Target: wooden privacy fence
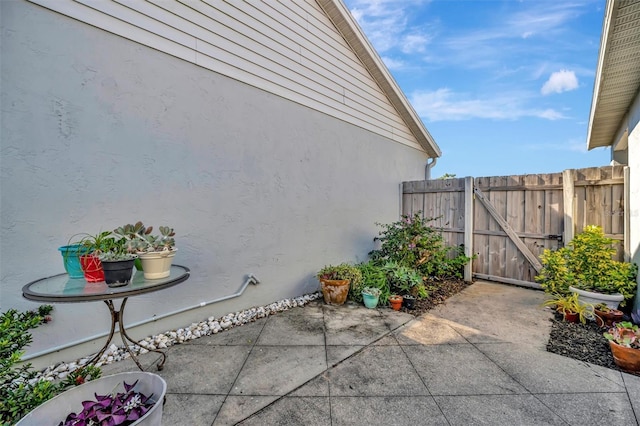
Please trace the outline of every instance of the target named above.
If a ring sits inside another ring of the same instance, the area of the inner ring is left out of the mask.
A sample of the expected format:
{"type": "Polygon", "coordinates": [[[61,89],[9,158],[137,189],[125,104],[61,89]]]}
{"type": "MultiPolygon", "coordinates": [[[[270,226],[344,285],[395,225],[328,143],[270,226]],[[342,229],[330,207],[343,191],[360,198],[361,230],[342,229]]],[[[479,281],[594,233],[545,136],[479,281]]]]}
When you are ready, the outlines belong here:
{"type": "Polygon", "coordinates": [[[622,166],[608,166],[599,168],[571,169],[560,173],[449,179],[406,182],[402,183],[401,212],[406,216],[421,211],[424,218],[433,218],[432,226],[440,230],[447,245],[456,246],[464,244],[466,256],[477,256],[465,270],[465,280],[471,281],[472,277],[539,288],[534,279],[541,267],[539,257],[545,248],[558,249],[588,225],[600,225],[608,237],[617,240],[618,258],[628,260],[630,256],[628,234],[629,221],[628,194],[629,168],[622,166]]]}

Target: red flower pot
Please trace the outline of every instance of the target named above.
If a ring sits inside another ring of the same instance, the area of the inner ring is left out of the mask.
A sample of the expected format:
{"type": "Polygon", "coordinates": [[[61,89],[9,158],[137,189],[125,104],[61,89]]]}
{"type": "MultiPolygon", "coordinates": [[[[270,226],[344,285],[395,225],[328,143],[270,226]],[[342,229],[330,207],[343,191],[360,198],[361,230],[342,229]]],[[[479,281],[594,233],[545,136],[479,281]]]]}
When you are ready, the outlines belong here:
{"type": "Polygon", "coordinates": [[[88,282],[99,282],[104,281],[104,273],[100,259],[94,255],[82,255],[80,259],[81,266],[84,273],[85,279],[88,282]]]}
{"type": "Polygon", "coordinates": [[[401,309],[403,301],[403,297],[401,296],[389,296],[389,301],[393,310],[399,311],[401,309]]]}

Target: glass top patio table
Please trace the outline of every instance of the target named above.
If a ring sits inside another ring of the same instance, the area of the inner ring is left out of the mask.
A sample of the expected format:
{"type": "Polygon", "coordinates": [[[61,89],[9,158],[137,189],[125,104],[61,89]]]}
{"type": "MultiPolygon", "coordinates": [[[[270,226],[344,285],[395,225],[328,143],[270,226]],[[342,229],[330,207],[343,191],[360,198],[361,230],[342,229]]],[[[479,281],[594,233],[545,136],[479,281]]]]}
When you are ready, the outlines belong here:
{"type": "Polygon", "coordinates": [[[190,270],[186,267],[179,265],[171,265],[170,274],[167,278],[149,280],[145,279],[142,271],[135,271],[130,283],[121,287],[110,287],[104,282],[96,282],[92,283],[86,282],[84,278],[71,278],[65,273],[36,280],[24,286],[22,290],[24,297],[30,300],[53,303],[103,301],[129,297],[165,289],[185,281],[189,278],[190,270]]]}

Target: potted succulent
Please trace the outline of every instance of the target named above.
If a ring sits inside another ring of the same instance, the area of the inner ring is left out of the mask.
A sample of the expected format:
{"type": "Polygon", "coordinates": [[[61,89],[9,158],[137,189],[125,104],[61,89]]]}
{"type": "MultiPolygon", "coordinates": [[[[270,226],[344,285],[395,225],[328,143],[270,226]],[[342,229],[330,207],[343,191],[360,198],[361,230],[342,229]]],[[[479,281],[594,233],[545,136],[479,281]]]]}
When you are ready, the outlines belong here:
{"type": "Polygon", "coordinates": [[[112,375],[91,381],[66,391],[36,408],[24,417],[17,425],[51,424],[70,425],[146,425],[157,425],[161,423],[163,402],[166,391],[166,381],[156,374],[144,372],[132,372],[112,375]]]}
{"type": "Polygon", "coordinates": [[[605,236],[601,227],[591,225],[586,227],[583,232],[577,235],[567,246],[555,251],[545,250],[541,258],[543,268],[536,278],[547,292],[565,295],[571,292],[578,294],[581,302],[594,304],[605,303],[610,309],[617,309],[619,304],[623,307],[635,294],[636,286],[637,265],[613,260],[615,250],[612,245],[613,240],[605,236]]]}
{"type": "Polygon", "coordinates": [[[403,296],[394,294],[389,297],[389,302],[393,310],[399,311],[402,306],[403,300],[403,296]]]}
{"type": "Polygon", "coordinates": [[[134,261],[139,256],[132,252],[131,248],[125,244],[125,241],[121,239],[116,242],[110,250],[103,253],[99,256],[104,272],[104,280],[109,287],[119,287],[129,284],[133,274],[134,261]]]}
{"type": "Polygon", "coordinates": [[[593,312],[594,308],[592,304],[580,302],[577,294],[574,293],[566,296],[556,294],[556,295],[542,304],[545,306],[551,306],[562,316],[564,321],[571,322],[577,322],[579,321],[585,325],[587,319],[593,318],[593,312]]]}
{"type": "Polygon", "coordinates": [[[174,238],[175,234],[174,229],[167,226],[159,226],[159,235],[152,235],[153,227],[145,227],[140,220],[135,224],[128,224],[114,230],[114,234],[124,239],[126,244],[130,251],[134,251],[138,254],[145,279],[158,279],[170,276],[170,268],[174,257],[177,251],[174,238]]]}
{"type": "Polygon", "coordinates": [[[636,373],[640,372],[640,331],[639,326],[628,321],[623,321],[616,324],[605,333],[604,337],[608,340],[616,365],[625,371],[636,373]]]}
{"type": "Polygon", "coordinates": [[[317,272],[316,276],[320,282],[322,292],[325,303],[330,304],[339,305],[343,304],[346,300],[349,290],[350,282],[357,287],[362,279],[362,275],[359,269],[355,266],[345,263],[337,265],[327,265],[317,272]]]}
{"type": "Polygon", "coordinates": [[[410,294],[405,294],[407,295],[403,295],[403,306],[409,310],[413,310],[415,307],[415,300],[416,300],[415,296],[414,296],[410,294]]]}
{"type": "Polygon", "coordinates": [[[366,307],[371,309],[376,308],[381,293],[381,289],[376,287],[365,287],[362,291],[363,302],[366,307]]]}

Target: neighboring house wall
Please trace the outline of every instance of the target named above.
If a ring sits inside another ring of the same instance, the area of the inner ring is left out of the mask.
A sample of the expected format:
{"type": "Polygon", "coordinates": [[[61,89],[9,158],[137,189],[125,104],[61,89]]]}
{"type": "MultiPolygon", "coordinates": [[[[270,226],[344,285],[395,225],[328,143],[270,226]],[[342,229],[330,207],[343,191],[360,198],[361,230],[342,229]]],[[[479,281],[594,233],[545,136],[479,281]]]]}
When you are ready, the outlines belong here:
{"type": "MultiPolygon", "coordinates": [[[[128,302],[126,323],[130,324],[237,292],[249,272],[261,279],[261,285],[249,287],[243,296],[133,329],[132,336],[139,337],[186,325],[197,320],[315,291],[318,286],[313,274],[324,264],[365,260],[378,230],[374,223],[397,220],[399,212],[399,182],[422,179],[427,156],[410,139],[394,142],[401,126],[391,112],[374,115],[388,127],[386,135],[338,111],[383,108],[364,98],[369,82],[362,86],[364,77],[351,85],[352,77],[334,76],[344,90],[344,108],[336,108],[337,101],[323,110],[311,102],[298,103],[253,84],[233,78],[23,1],[0,2],[2,23],[1,100],[2,115],[0,171],[1,181],[0,310],[33,308],[39,304],[22,299],[21,287],[30,281],[62,272],[62,259],[56,249],[77,231],[94,233],[138,220],[156,226],[167,224],[175,228],[178,253],[174,262],[191,267],[191,278],[183,284],[157,293],[133,298],[128,302]],[[350,94],[360,90],[362,99],[356,107],[350,94]]],[[[37,354],[52,347],[63,346],[106,332],[110,317],[103,303],[56,304],[53,322],[36,330],[29,354],[37,354]]],[[[67,359],[97,350],[104,338],[46,357],[46,361],[67,359]]],[[[335,64],[348,59],[329,58],[335,64]]],[[[328,44],[339,44],[334,35],[328,44]]]]}
{"type": "MultiPolygon", "coordinates": [[[[628,129],[628,163],[630,171],[629,182],[629,207],[630,223],[629,236],[632,261],[640,266],[640,92],[636,97],[628,115],[627,127],[628,129]]],[[[640,310],[640,275],[639,273],[637,295],[635,303],[635,308],[640,310]]]]}

